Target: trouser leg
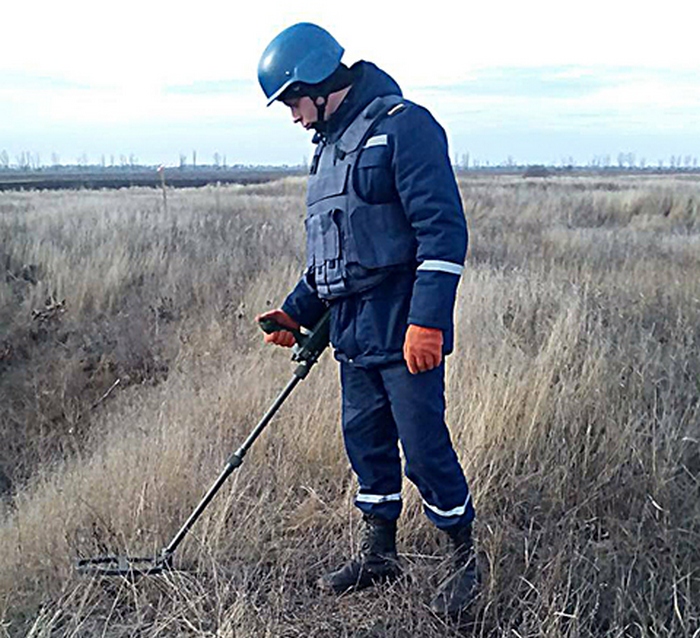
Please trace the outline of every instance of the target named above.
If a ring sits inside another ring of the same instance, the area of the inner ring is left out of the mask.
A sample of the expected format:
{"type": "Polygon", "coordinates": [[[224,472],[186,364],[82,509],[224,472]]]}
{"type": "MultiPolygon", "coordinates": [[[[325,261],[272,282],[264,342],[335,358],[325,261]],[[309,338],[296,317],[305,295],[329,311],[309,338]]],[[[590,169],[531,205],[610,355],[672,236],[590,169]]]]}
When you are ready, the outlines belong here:
{"type": "Polygon", "coordinates": [[[376,516],[386,520],[397,520],[401,510],[401,463],[398,446],[398,432],[380,371],[358,368],[346,363],[341,363],[342,403],[342,421],[345,446],[351,464],[358,478],[359,488],[355,503],[364,514],[376,516]]]}
{"type": "Polygon", "coordinates": [[[444,375],[444,364],[430,371],[413,375],[408,370],[405,364],[398,364],[379,369],[379,371],[406,458],[406,475],[417,487],[423,499],[426,516],[439,528],[443,529],[470,524],[474,517],[474,510],[467,483],[452,444],[445,420],[444,375]]]}

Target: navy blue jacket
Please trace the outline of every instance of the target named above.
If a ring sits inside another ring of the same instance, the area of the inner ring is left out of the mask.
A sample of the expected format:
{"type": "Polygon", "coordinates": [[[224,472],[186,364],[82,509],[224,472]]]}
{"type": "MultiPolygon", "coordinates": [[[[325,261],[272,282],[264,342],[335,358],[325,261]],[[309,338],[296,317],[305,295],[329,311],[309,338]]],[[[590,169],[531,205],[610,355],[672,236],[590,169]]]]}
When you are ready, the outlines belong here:
{"type": "MultiPolygon", "coordinates": [[[[359,194],[371,204],[399,200],[414,230],[417,244],[415,267],[399,268],[371,290],[332,302],[331,340],[338,358],[366,368],[402,360],[405,331],[408,323],[444,330],[444,355],[451,353],[453,345],[453,309],[460,271],[466,257],[468,234],[459,192],[449,158],[446,134],[427,109],[405,100],[406,107],[380,121],[372,135],[387,135],[388,145],[363,151],[359,158],[352,178],[359,194]]],[[[376,97],[402,94],[392,78],[371,63],[359,62],[351,68],[354,76],[352,89],[326,124],[322,133],[332,141],[337,139],[358,114],[376,97]]],[[[313,281],[304,275],[281,308],[305,327],[312,327],[327,308],[313,289],[313,281]]]]}

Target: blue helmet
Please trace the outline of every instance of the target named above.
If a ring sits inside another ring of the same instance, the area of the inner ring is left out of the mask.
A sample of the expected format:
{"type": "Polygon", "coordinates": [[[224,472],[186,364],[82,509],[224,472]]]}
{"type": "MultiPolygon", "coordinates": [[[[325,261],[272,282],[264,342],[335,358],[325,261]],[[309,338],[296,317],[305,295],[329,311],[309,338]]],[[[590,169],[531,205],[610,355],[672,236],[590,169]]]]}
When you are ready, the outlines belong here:
{"type": "Polygon", "coordinates": [[[258,76],[259,82],[268,100],[268,106],[282,95],[294,83],[317,84],[328,78],[339,68],[344,49],[325,29],[310,23],[298,23],[286,29],[273,39],[262,54],[258,67],[258,76]]]}

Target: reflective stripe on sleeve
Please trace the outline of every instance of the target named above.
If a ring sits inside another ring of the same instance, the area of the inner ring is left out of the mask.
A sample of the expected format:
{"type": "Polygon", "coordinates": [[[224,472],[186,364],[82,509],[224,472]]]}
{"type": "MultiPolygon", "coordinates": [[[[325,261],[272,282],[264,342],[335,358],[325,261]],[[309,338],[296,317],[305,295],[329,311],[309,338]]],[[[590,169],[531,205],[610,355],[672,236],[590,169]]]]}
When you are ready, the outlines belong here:
{"type": "Polygon", "coordinates": [[[401,500],[401,494],[399,493],[384,495],[364,494],[358,493],[356,496],[356,502],[368,503],[372,504],[376,504],[401,500]]]}
{"type": "Polygon", "coordinates": [[[463,265],[452,262],[437,260],[426,260],[419,265],[417,269],[419,271],[431,271],[444,272],[457,275],[461,275],[464,269],[463,265]]]}
{"type": "Polygon", "coordinates": [[[438,508],[430,504],[423,500],[424,505],[433,512],[443,517],[452,517],[461,516],[465,513],[471,498],[471,494],[469,494],[464,504],[464,505],[456,507],[450,510],[445,511],[438,508]]]}

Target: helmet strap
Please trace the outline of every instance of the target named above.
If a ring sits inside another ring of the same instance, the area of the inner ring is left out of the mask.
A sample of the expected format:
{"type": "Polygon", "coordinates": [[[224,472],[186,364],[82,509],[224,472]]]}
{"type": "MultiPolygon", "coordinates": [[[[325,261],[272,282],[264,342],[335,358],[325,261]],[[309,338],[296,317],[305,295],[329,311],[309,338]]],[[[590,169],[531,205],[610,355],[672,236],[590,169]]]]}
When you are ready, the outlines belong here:
{"type": "Polygon", "coordinates": [[[323,126],[323,122],[325,121],[325,114],[328,98],[328,96],[318,96],[314,98],[314,103],[316,107],[317,111],[317,122],[323,126]]]}

